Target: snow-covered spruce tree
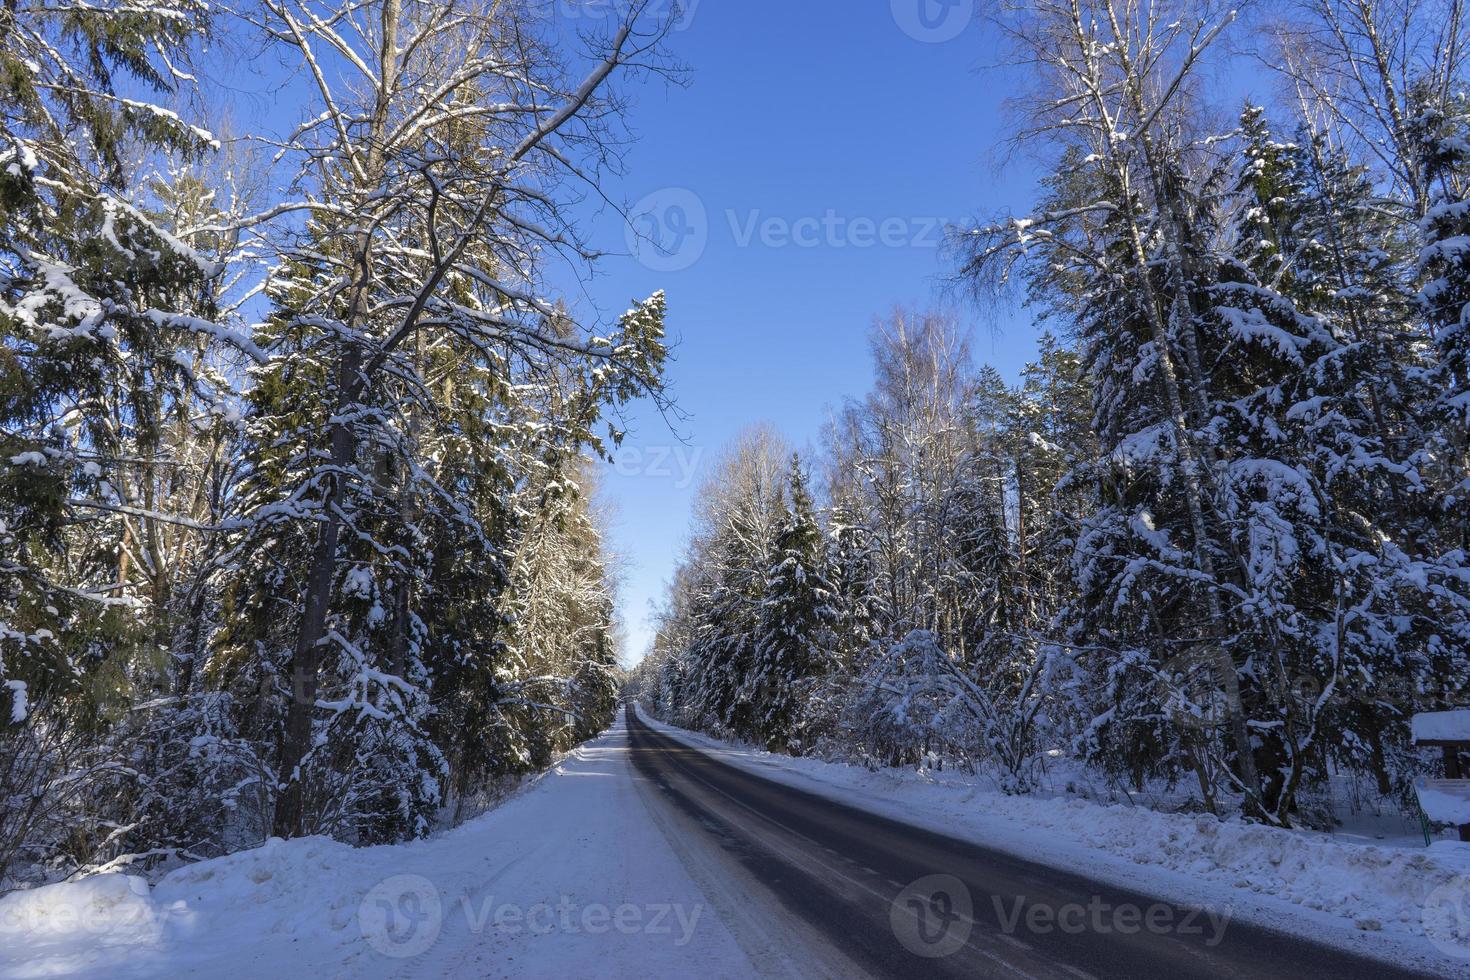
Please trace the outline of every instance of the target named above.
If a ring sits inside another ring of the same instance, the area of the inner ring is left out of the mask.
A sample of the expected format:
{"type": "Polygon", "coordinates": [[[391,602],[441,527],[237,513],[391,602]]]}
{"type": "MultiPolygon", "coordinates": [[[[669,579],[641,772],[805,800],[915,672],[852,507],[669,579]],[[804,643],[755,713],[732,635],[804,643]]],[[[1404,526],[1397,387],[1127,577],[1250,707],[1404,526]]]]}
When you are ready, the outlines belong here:
{"type": "Polygon", "coordinates": [[[800,459],[794,454],[784,488],[784,513],[776,530],[774,560],[766,577],[752,664],[741,680],[740,700],[752,705],[752,734],[770,749],[800,755],[812,742],[806,730],[809,705],[814,688],[834,667],[836,612],[832,604],[833,590],[825,575],[826,561],[824,536],[817,520],[800,459]]]}
{"type": "Polygon", "coordinates": [[[688,652],[695,665],[692,705],[703,725],[728,732],[741,739],[756,739],[756,720],[762,710],[745,681],[753,671],[774,528],[774,522],[766,528],[752,522],[750,513],[733,512],[702,560],[709,563],[707,579],[695,609],[695,635],[688,652]]]}
{"type": "Polygon", "coordinates": [[[1095,470],[1098,453],[1091,425],[1092,396],[1080,355],[1047,332],[1039,340],[1038,359],[1023,369],[1023,382],[1012,422],[1017,434],[1018,481],[1016,491],[1019,549],[1030,602],[1037,604],[1032,616],[1050,638],[1060,635],[1061,617],[1075,594],[1072,557],[1081,523],[1097,506],[1095,470]]]}
{"type": "Polygon", "coordinates": [[[52,858],[65,871],[148,848],[148,840],[183,840],[160,826],[154,782],[168,764],[135,753],[170,726],[129,714],[134,705],[174,693],[179,677],[171,650],[202,617],[196,598],[218,510],[213,477],[232,404],[229,369],[256,352],[248,342],[220,325],[228,318],[217,302],[221,255],[174,224],[156,185],[139,175],[170,166],[196,166],[215,144],[211,136],[155,102],[172,101],[192,82],[184,67],[210,26],[206,5],[146,3],[69,8],[7,5],[0,13],[0,330],[4,335],[0,374],[0,692],[9,779],[0,796],[30,799],[27,807],[4,806],[3,850],[26,837],[27,813],[67,824],[63,831],[27,842],[29,859],[52,858]]]}
{"type": "MultiPolygon", "coordinates": [[[[1344,767],[1372,773],[1382,792],[1404,792],[1415,770],[1407,740],[1407,716],[1415,710],[1446,707],[1463,700],[1468,672],[1463,639],[1470,617],[1464,574],[1464,521],[1449,514],[1467,468],[1454,420],[1445,418],[1447,375],[1433,317],[1427,327],[1413,282],[1433,248],[1421,249],[1418,240],[1426,225],[1403,220],[1415,207],[1410,200],[1386,207],[1381,185],[1371,168],[1332,148],[1327,133],[1302,138],[1296,166],[1305,176],[1308,202],[1294,236],[1317,247],[1294,247],[1297,255],[1282,287],[1299,306],[1320,311],[1338,348],[1311,371],[1317,402],[1298,411],[1313,427],[1303,449],[1321,466],[1336,539],[1342,542],[1351,591],[1372,596],[1352,605],[1346,637],[1368,665],[1353,673],[1328,709],[1330,743],[1344,767]]],[[[1410,103],[1434,101],[1412,85],[1410,103]]]]}
{"type": "Polygon", "coordinates": [[[1054,140],[1060,163],[1040,214],[977,234],[971,273],[1003,276],[1015,260],[1026,264],[1033,295],[1071,323],[1084,343],[1105,467],[1099,468],[1099,506],[1076,541],[1079,596],[1068,635],[1086,682],[1072,692],[1096,692],[1081,742],[1090,757],[1133,781],[1194,771],[1207,806],[1225,790],[1240,792],[1247,814],[1284,825],[1295,820],[1303,788],[1325,777],[1330,756],[1376,775],[1386,789],[1385,730],[1403,719],[1389,701],[1396,681],[1417,689],[1462,673],[1442,656],[1464,619],[1463,600],[1428,494],[1434,439],[1422,423],[1431,350],[1403,284],[1405,234],[1375,201],[1373,180],[1313,135],[1294,145],[1274,140],[1258,112],[1248,112],[1238,143],[1208,137],[1190,94],[1190,76],[1222,27],[1181,10],[1130,12],[1104,1],[1084,5],[1042,5],[1018,20],[1018,35],[1051,78],[1036,104],[1037,132],[1054,140]]]}
{"type": "Polygon", "coordinates": [[[737,725],[744,732],[746,715],[737,713],[736,705],[742,678],[752,658],[752,643],[763,584],[752,559],[739,547],[740,533],[748,529],[741,515],[732,515],[730,524],[705,544],[697,560],[695,591],[689,610],[691,637],[682,655],[688,662],[687,676],[683,680],[683,719],[689,726],[715,732],[734,732],[737,725]]]}
{"type": "Polygon", "coordinates": [[[827,574],[831,587],[834,612],[835,656],[843,669],[850,669],[866,651],[875,634],[876,625],[883,617],[877,596],[870,530],[861,523],[859,505],[839,502],[831,507],[826,520],[827,574]]]}
{"type": "Polygon", "coordinates": [[[686,725],[690,714],[690,663],[686,655],[691,643],[693,624],[692,620],[693,570],[686,560],[676,566],[667,592],[654,613],[654,636],[651,649],[632,673],[627,693],[638,698],[641,708],[664,720],[686,725]]]}
{"type": "Polygon", "coordinates": [[[1086,519],[1098,508],[1098,454],[1092,428],[1092,399],[1081,356],[1045,332],[1039,342],[1039,358],[1022,370],[1024,380],[1013,409],[1014,446],[1016,455],[1015,520],[1016,549],[1024,603],[1023,628],[1012,636],[1009,665],[990,686],[1007,706],[1005,723],[999,727],[1000,758],[1013,766],[1008,775],[1014,789],[1025,789],[1044,759],[1036,754],[1041,738],[1056,746],[1074,743],[1079,732],[1075,696],[1088,696],[1086,678],[1075,670],[1078,645],[1085,646],[1074,561],[1077,543],[1086,519]]]}
{"type": "MultiPolygon", "coordinates": [[[[1374,190],[1371,211],[1378,224],[1392,226],[1388,241],[1407,243],[1420,260],[1392,264],[1399,292],[1418,293],[1425,305],[1406,328],[1396,331],[1376,366],[1373,387],[1390,406],[1375,431],[1404,440],[1388,461],[1410,460],[1412,476],[1423,483],[1393,503],[1414,533],[1402,539],[1400,567],[1421,573],[1411,627],[1414,639],[1404,645],[1406,669],[1379,677],[1368,709],[1384,717],[1401,716],[1421,706],[1446,707],[1464,699],[1455,693],[1463,686],[1465,524],[1460,506],[1469,467],[1464,450],[1465,421],[1453,409],[1458,388],[1452,367],[1455,343],[1453,285],[1455,200],[1464,198],[1463,99],[1466,58],[1470,56],[1470,19],[1458,0],[1432,0],[1411,4],[1315,0],[1301,5],[1278,33],[1281,56],[1275,61],[1299,98],[1301,121],[1330,145],[1352,150],[1352,164],[1365,170],[1374,190]],[[1438,363],[1425,367],[1426,332],[1437,340],[1438,363]],[[1413,420],[1409,426],[1392,417],[1395,400],[1413,420]],[[1424,686],[1426,655],[1430,682],[1424,686]]],[[[1395,723],[1387,732],[1403,752],[1404,727],[1395,723]]],[[[1370,247],[1361,257],[1387,270],[1379,252],[1370,247]]],[[[1413,762],[1396,770],[1401,786],[1416,769],[1413,762]]]]}
{"type": "Polygon", "coordinates": [[[1221,279],[1211,298],[1224,336],[1206,339],[1207,350],[1233,344],[1250,356],[1221,361],[1219,429],[1237,456],[1222,476],[1221,506],[1245,559],[1242,587],[1257,645],[1273,654],[1256,665],[1258,739],[1270,764],[1265,796],[1283,820],[1295,809],[1301,790],[1326,778],[1329,758],[1344,769],[1371,774],[1382,793],[1404,789],[1405,769],[1388,761],[1405,751],[1406,722],[1420,692],[1431,701],[1453,697],[1465,678],[1465,663],[1444,642],[1467,616],[1462,590],[1447,567],[1433,483],[1437,452],[1431,411],[1433,348],[1407,286],[1411,247],[1403,225],[1386,212],[1366,168],[1353,165],[1322,136],[1305,133],[1294,145],[1273,140],[1257,110],[1245,115],[1234,252],[1220,257],[1221,279]]]}
{"type": "Polygon", "coordinates": [[[202,152],[210,139],[161,108],[113,93],[126,84],[161,95],[177,82],[166,67],[170,56],[181,58],[207,26],[203,6],[187,7],[177,15],[163,5],[144,5],[133,12],[104,5],[72,13],[44,7],[7,7],[0,21],[0,261],[0,327],[4,333],[0,498],[0,571],[0,672],[7,720],[24,721],[31,707],[75,686],[89,653],[104,659],[136,620],[129,597],[104,588],[117,582],[116,512],[138,504],[113,492],[112,470],[136,443],[156,442],[168,405],[187,384],[172,358],[192,323],[180,318],[208,273],[188,250],[155,227],[130,199],[122,144],[132,139],[155,148],[202,152]],[[89,548],[67,554],[64,528],[87,523],[97,534],[89,548]],[[157,383],[131,393],[126,379],[146,378],[157,372],[157,383]]]}
{"type": "Polygon", "coordinates": [[[1044,477],[1033,464],[1033,456],[1057,451],[1033,446],[1022,392],[1008,386],[993,368],[984,367],[974,380],[965,407],[972,440],[971,462],[951,496],[947,524],[955,540],[952,549],[953,581],[944,584],[962,625],[954,651],[967,676],[987,693],[991,711],[977,731],[975,754],[996,765],[1006,788],[1022,792],[1034,784],[1036,721],[1043,702],[1041,680],[1046,662],[1043,643],[1049,610],[1032,566],[1045,521],[1036,499],[1044,477]]]}
{"type": "Polygon", "coordinates": [[[527,505],[512,548],[511,583],[507,597],[508,617],[506,658],[499,671],[509,681],[503,687],[500,707],[519,729],[521,764],[541,768],[550,763],[552,753],[565,750],[604,729],[611,722],[616,694],[616,645],[612,615],[614,592],[602,534],[591,501],[596,488],[590,461],[578,460],[567,463],[570,472],[548,473],[527,487],[535,496],[527,505]]]}
{"type": "Polygon", "coordinates": [[[851,701],[856,689],[853,681],[873,654],[880,623],[886,620],[879,595],[870,529],[860,523],[865,510],[859,500],[850,503],[838,501],[829,508],[824,519],[825,550],[827,555],[826,576],[830,586],[830,604],[833,609],[831,671],[813,686],[805,716],[809,751],[845,753],[850,734],[845,727],[851,716],[851,701]]]}
{"type": "Polygon", "coordinates": [[[571,720],[565,748],[593,738],[605,731],[612,723],[616,715],[620,688],[623,677],[619,662],[614,605],[607,599],[598,611],[598,618],[591,627],[582,629],[576,637],[576,659],[570,664],[572,671],[568,684],[568,716],[571,720]]]}
{"type": "MultiPolygon", "coordinates": [[[[1454,470],[1445,507],[1453,512],[1470,494],[1470,97],[1460,90],[1437,97],[1433,89],[1423,84],[1411,94],[1416,110],[1412,125],[1421,157],[1421,167],[1430,198],[1430,207],[1418,225],[1423,240],[1418,269],[1423,284],[1419,296],[1429,320],[1439,358],[1438,379],[1442,389],[1437,400],[1454,470]]],[[[1470,551],[1470,528],[1460,540],[1460,549],[1470,551]]]]}
{"type": "Polygon", "coordinates": [[[1231,549],[1210,503],[1212,474],[1218,462],[1211,436],[1210,379],[1200,352],[1201,293],[1212,277],[1201,246],[1209,216],[1198,205],[1218,191],[1219,173],[1199,157],[1189,98],[1191,75],[1225,23],[1203,21],[1185,5],[1156,4],[1142,10],[1099,0],[1087,3],[1038,3],[1016,11],[1012,23],[1023,52],[1038,68],[1034,137],[1049,140],[1059,157],[1048,200],[1039,214],[976,232],[967,274],[993,282],[1003,280],[1016,262],[1025,262],[1033,284],[1075,328],[1084,344],[1095,397],[1095,428],[1114,469],[1101,506],[1079,538],[1077,556],[1086,632],[1100,653],[1094,665],[1107,696],[1087,744],[1091,757],[1140,779],[1150,772],[1172,776],[1186,759],[1216,758],[1227,764],[1201,776],[1208,794],[1221,774],[1242,794],[1245,812],[1267,820],[1241,685],[1250,652],[1234,646],[1231,549]],[[1200,658],[1222,706],[1222,739],[1182,736],[1151,706],[1150,675],[1181,656],[1200,658]]]}
{"type": "Polygon", "coordinates": [[[949,611],[942,621],[949,625],[945,635],[958,657],[985,672],[997,656],[997,645],[1006,645],[1021,632],[1029,615],[1021,579],[1022,527],[1014,493],[1024,481],[1017,456],[1019,445],[1015,423],[1016,394],[993,367],[984,366],[970,383],[963,414],[971,440],[964,465],[942,497],[941,523],[946,534],[945,561],[940,570],[940,592],[949,611]]]}
{"type": "Polygon", "coordinates": [[[589,261],[566,210],[572,186],[593,179],[617,116],[608,78],[647,55],[661,32],[635,3],[582,73],[547,39],[548,26],[530,3],[443,5],[381,0],[366,21],[341,17],[327,5],[269,2],[260,9],[260,29],[313,80],[315,99],[285,147],[308,194],[271,211],[308,217],[271,281],[276,314],[262,342],[276,355],[257,378],[254,500],[235,617],[217,657],[222,671],[258,674],[278,695],[261,706],[260,731],[274,744],[279,790],[273,829],[283,837],[327,829],[355,839],[386,840],[424,832],[456,750],[446,753],[426,728],[439,675],[470,688],[466,709],[499,726],[499,629],[508,610],[478,602],[478,622],[444,609],[434,574],[452,560],[454,591],[477,579],[492,594],[508,582],[505,551],[520,515],[504,510],[503,491],[536,474],[512,472],[495,447],[535,442],[560,455],[594,444],[602,409],[642,394],[661,396],[663,298],[640,304],[603,337],[581,328],[541,288],[548,260],[589,261]],[[466,421],[485,447],[465,461],[448,456],[466,421]],[[441,631],[452,620],[483,643],[441,631]]]}
{"type": "Polygon", "coordinates": [[[1420,521],[1425,530],[1415,569],[1430,586],[1418,608],[1417,635],[1422,638],[1413,663],[1421,682],[1409,688],[1417,697],[1399,699],[1401,711],[1458,707],[1470,696],[1470,523],[1464,519],[1464,502],[1470,498],[1470,252],[1465,243],[1470,230],[1470,102],[1459,74],[1437,80],[1432,72],[1411,89],[1410,98],[1415,110],[1412,126],[1419,146],[1430,206],[1419,222],[1418,298],[1426,316],[1437,359],[1427,380],[1434,393],[1425,403],[1432,406],[1432,436],[1421,455],[1433,497],[1431,521],[1420,521]]]}
{"type": "Polygon", "coordinates": [[[745,684],[756,662],[768,576],[775,561],[777,536],[786,513],[781,495],[788,452],[771,430],[756,427],[742,434],[715,467],[698,494],[689,551],[675,580],[682,594],[672,600],[660,626],[659,645],[666,653],[662,698],[678,724],[747,739],[758,738],[757,724],[763,710],[754,690],[745,684]]]}
{"type": "MultiPolygon", "coordinates": [[[[83,764],[104,777],[64,819],[73,827],[92,825],[102,846],[83,858],[93,867],[126,864],[144,870],[176,860],[215,856],[259,839],[262,791],[267,781],[258,750],[239,730],[235,692],[213,689],[200,668],[220,619],[219,586],[226,568],[227,528],[238,515],[234,508],[239,472],[239,406],[234,384],[251,358],[233,345],[201,333],[173,356],[191,382],[191,397],[166,413],[153,454],[133,452],[117,467],[115,484],[143,505],[119,516],[128,588],[135,592],[158,652],[145,668],[109,676],[112,723],[98,733],[83,764]]],[[[250,202],[231,167],[238,160],[231,146],[198,162],[168,158],[147,162],[139,206],[160,227],[221,271],[205,283],[194,301],[226,326],[238,323],[236,310],[249,264],[237,234],[209,229],[229,224],[250,202]]]]}

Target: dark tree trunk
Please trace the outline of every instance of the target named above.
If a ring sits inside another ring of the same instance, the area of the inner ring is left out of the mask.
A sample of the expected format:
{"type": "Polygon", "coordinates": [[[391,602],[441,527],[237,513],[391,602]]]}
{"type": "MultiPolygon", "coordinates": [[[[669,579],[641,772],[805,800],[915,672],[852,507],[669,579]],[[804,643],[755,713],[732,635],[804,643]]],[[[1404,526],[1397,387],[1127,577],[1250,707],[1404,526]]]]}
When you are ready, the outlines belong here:
{"type": "Polygon", "coordinates": [[[355,343],[349,345],[339,366],[337,414],[330,436],[331,461],[336,471],[327,484],[322,501],[323,512],[308,577],[301,624],[290,667],[290,697],[280,751],[278,776],[281,786],[274,819],[274,835],[290,839],[306,834],[304,784],[300,768],[311,746],[311,730],[321,662],[321,649],[336,571],[341,524],[337,509],[341,488],[341,473],[353,465],[356,455],[356,438],[350,423],[343,416],[355,399],[361,365],[361,350],[355,343]]]}

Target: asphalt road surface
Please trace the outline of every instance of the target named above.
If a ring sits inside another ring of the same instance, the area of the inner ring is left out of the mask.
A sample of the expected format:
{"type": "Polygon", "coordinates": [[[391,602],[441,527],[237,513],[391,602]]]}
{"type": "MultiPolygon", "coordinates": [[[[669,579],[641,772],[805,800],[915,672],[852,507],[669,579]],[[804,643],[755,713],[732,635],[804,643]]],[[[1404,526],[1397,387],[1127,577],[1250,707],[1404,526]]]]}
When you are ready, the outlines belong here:
{"type": "Polygon", "coordinates": [[[661,734],[644,724],[630,706],[627,718],[634,764],[681,816],[679,833],[703,835],[755,885],[749,900],[766,902],[794,926],[787,936],[808,935],[824,947],[828,974],[884,977],[1186,978],[1191,977],[1386,979],[1428,976],[1229,918],[1228,910],[1180,906],[877,816],[753,775],[661,734]]]}

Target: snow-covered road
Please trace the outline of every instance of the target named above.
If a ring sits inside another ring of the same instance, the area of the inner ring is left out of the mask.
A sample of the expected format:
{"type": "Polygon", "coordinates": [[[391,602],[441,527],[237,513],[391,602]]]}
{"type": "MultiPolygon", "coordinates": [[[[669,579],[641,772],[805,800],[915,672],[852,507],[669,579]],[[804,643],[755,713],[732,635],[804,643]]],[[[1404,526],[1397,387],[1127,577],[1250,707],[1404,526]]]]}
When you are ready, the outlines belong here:
{"type": "MultiPolygon", "coordinates": [[[[1363,896],[1351,906],[1364,910],[1405,906],[1417,916],[1430,905],[1410,894],[1413,882],[1428,890],[1451,869],[1426,856],[1400,868],[1393,857],[1357,847],[1338,857],[1278,832],[1264,843],[1244,835],[1229,848],[1178,816],[1133,814],[1139,834],[1188,858],[1179,873],[1111,840],[1128,834],[1128,815],[1090,804],[1021,800],[737,748],[662,726],[620,718],[616,724],[497,809],[449,833],[407,845],[357,849],[319,838],[282,842],[179,869],[150,889],[140,878],[108,875],[0,898],[0,977],[423,978],[858,976],[914,972],[904,949],[926,957],[923,925],[956,921],[934,891],[908,893],[931,878],[964,879],[974,934],[936,965],[963,967],[968,948],[980,975],[1132,976],[1149,963],[1158,975],[1275,975],[1274,965],[1336,964],[1339,975],[1392,976],[1399,971],[1266,930],[1278,929],[1393,961],[1421,975],[1470,976],[1454,942],[1430,942],[1399,929],[1370,930],[1337,913],[1341,891],[1363,896]],[[1062,920],[1072,911],[1091,916],[1097,905],[1168,915],[1171,926],[1193,907],[1203,930],[1229,918],[1230,943],[1111,930],[1069,931],[1062,920]],[[1312,873],[1324,892],[1321,902],[1290,901],[1228,881],[1231,866],[1249,878],[1259,851],[1279,875],[1312,873]],[[1039,894],[1041,906],[1063,919],[1033,922],[1039,894]],[[1108,841],[1090,840],[1082,825],[1095,825],[1108,841]],[[1174,839],[1187,831],[1199,838],[1195,848],[1174,839]]],[[[1470,877],[1439,884],[1453,913],[1470,891],[1470,877]]]]}

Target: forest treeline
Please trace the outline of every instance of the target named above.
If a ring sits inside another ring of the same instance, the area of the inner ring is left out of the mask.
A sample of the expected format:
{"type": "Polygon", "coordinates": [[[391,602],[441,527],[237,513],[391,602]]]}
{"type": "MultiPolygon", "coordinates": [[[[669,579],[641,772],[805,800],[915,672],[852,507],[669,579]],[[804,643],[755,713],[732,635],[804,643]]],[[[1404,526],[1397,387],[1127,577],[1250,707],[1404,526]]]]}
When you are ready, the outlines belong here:
{"type": "Polygon", "coordinates": [[[1410,745],[1411,713],[1466,705],[1470,673],[1470,110],[1466,86],[1466,12],[1460,0],[1303,0],[1244,16],[1210,3],[1036,0],[1000,12],[1029,88],[1014,104],[1016,150],[1041,161],[1040,201],[1030,215],[987,218],[953,232],[956,283],[986,305],[1016,289],[1048,333],[1018,385],[971,365],[962,330],[947,315],[901,312],[873,332],[875,388],[834,415],[816,460],[794,461],[773,432],[757,429],[739,442],[708,481],[648,659],[631,679],[630,694],[669,721],[794,752],[861,758],[874,765],[962,763],[987,770],[1012,792],[1034,789],[1050,755],[1079,759],[1123,790],[1175,786],[1208,810],[1284,825],[1329,825],[1334,776],[1411,807],[1411,779],[1438,764],[1410,745]],[[1271,94],[1264,107],[1224,99],[1240,78],[1271,94]]]}
{"type": "Polygon", "coordinates": [[[263,0],[228,9],[194,0],[0,4],[0,882],[123,867],[146,872],[283,837],[325,833],[357,844],[406,840],[476,811],[505,778],[534,769],[611,721],[617,687],[613,593],[589,460],[618,441],[618,407],[637,397],[665,406],[662,294],[651,296],[611,324],[577,323],[551,283],[578,280],[595,258],[573,215],[618,160],[628,73],[663,74],[662,25],[636,1],[570,32],[543,4],[518,0],[263,0]],[[273,103],[263,136],[229,135],[233,104],[257,97],[273,103]]]}

